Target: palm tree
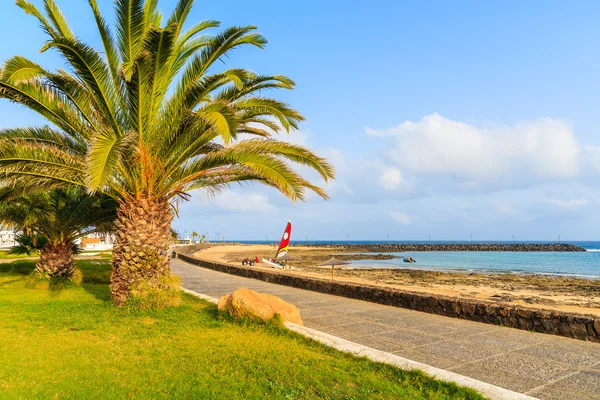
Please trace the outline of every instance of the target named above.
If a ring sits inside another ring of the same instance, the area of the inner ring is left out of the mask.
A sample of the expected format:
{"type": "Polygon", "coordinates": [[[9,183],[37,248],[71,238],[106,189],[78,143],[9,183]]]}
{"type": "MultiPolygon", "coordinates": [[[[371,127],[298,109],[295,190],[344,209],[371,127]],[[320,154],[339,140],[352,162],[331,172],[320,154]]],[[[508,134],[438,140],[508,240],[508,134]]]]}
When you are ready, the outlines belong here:
{"type": "Polygon", "coordinates": [[[77,240],[90,234],[100,232],[107,232],[111,230],[116,216],[116,201],[106,196],[90,196],[80,189],[76,188],[66,189],[56,189],[48,193],[38,193],[20,197],[0,203],[0,224],[19,230],[23,233],[17,236],[18,245],[14,250],[28,253],[34,250],[40,250],[40,256],[36,264],[36,272],[41,276],[47,279],[71,279],[76,270],[74,259],[74,254],[78,251],[77,240]]]}
{"type": "Polygon", "coordinates": [[[195,241],[194,238],[199,236],[199,234],[195,231],[194,231],[191,233],[192,241],[195,241]]]}
{"type": "Polygon", "coordinates": [[[15,235],[15,240],[14,238],[15,245],[10,248],[8,254],[19,255],[25,255],[29,256],[34,255],[39,255],[39,252],[43,249],[47,242],[47,239],[43,235],[35,233],[31,233],[27,234],[22,232],[20,232],[15,235]]]}
{"type": "Polygon", "coordinates": [[[0,185],[29,187],[55,187],[67,184],[84,187],[90,192],[107,193],[119,202],[113,253],[112,296],[119,305],[144,288],[166,292],[170,273],[168,250],[171,223],[179,199],[188,199],[195,189],[214,195],[235,182],[255,181],[273,187],[293,201],[303,200],[307,189],[327,199],[325,191],[310,183],[290,166],[291,162],[316,170],[326,182],[334,177],[333,169],[329,163],[306,148],[273,139],[272,134],[297,128],[303,117],[287,104],[262,94],[269,89],[292,89],[295,83],[287,77],[261,75],[243,68],[223,68],[223,63],[234,49],[244,46],[264,47],[266,40],[253,26],[231,27],[213,35],[206,30],[220,26],[217,21],[203,21],[183,30],[194,0],[180,0],[168,18],[163,18],[157,7],[158,0],[115,0],[115,34],[100,12],[96,0],[89,0],[103,46],[102,52],[82,42],[75,36],[54,0],[44,0],[44,13],[25,0],[17,0],[17,5],[36,18],[49,38],[41,51],[54,50],[65,60],[69,70],[50,71],[22,56],[8,59],[0,72],[0,96],[29,108],[43,116],[51,125],[0,130],[0,185]]]}

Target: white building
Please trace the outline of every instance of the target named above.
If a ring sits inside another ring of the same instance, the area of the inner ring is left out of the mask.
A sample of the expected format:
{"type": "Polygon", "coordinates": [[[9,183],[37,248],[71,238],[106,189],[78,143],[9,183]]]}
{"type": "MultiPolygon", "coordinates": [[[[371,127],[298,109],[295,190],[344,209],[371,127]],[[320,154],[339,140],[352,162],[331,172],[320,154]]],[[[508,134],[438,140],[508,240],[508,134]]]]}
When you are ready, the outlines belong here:
{"type": "Polygon", "coordinates": [[[92,234],[85,237],[80,240],[79,244],[83,250],[108,250],[112,249],[114,241],[114,236],[111,234],[92,234]]]}
{"type": "Polygon", "coordinates": [[[8,230],[3,230],[1,231],[0,232],[0,247],[11,247],[15,245],[15,240],[16,234],[14,231],[8,230]]]}

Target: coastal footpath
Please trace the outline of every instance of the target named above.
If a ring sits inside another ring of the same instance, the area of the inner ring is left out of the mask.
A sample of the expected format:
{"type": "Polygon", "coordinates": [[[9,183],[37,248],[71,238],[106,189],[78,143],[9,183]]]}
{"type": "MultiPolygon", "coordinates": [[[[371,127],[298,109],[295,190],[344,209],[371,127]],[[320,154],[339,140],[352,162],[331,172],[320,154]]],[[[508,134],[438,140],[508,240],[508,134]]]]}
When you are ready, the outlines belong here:
{"type": "Polygon", "coordinates": [[[191,245],[192,249],[180,248],[174,250],[173,256],[191,264],[221,272],[283,285],[329,294],[440,315],[454,318],[463,319],[542,333],[551,334],[600,343],[600,318],[593,315],[577,314],[539,309],[529,309],[516,306],[508,306],[486,301],[476,301],[441,295],[418,293],[370,284],[338,281],[300,275],[282,270],[268,270],[260,268],[230,265],[223,263],[205,260],[189,255],[196,246],[191,245]]]}
{"type": "Polygon", "coordinates": [[[570,244],[535,244],[517,243],[513,244],[491,243],[465,243],[435,244],[421,243],[415,244],[380,243],[376,244],[292,244],[292,246],[341,249],[359,252],[398,252],[421,251],[459,251],[502,252],[587,252],[584,248],[570,244]]]}

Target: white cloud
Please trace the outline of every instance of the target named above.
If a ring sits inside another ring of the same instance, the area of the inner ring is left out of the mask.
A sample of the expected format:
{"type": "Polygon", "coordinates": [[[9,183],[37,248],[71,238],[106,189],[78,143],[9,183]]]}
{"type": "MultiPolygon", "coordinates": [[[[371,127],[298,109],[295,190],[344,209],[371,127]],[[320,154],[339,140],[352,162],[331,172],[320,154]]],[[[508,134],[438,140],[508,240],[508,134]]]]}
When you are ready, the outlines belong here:
{"type": "Polygon", "coordinates": [[[492,182],[496,184],[521,182],[525,180],[551,180],[572,178],[579,175],[579,151],[573,131],[564,121],[546,118],[514,125],[489,128],[480,128],[461,122],[447,119],[437,114],[424,116],[418,123],[409,121],[392,128],[380,130],[367,129],[367,134],[378,137],[395,139],[395,143],[388,151],[388,157],[404,172],[452,177],[464,188],[471,189],[492,182]]]}
{"type": "Polygon", "coordinates": [[[323,153],[319,152],[318,154],[323,156],[335,167],[336,173],[340,173],[346,171],[348,167],[346,161],[345,156],[343,152],[335,148],[329,147],[323,153]]]}
{"type": "Polygon", "coordinates": [[[490,205],[491,207],[496,213],[504,215],[514,215],[515,211],[514,207],[507,203],[499,200],[497,199],[491,199],[490,201],[490,205]]]}
{"type": "Polygon", "coordinates": [[[309,147],[309,144],[311,135],[310,131],[293,130],[288,133],[284,131],[277,133],[272,133],[272,138],[281,141],[289,143],[306,147],[309,147]]]}
{"type": "Polygon", "coordinates": [[[565,200],[555,199],[547,199],[543,200],[543,203],[563,209],[570,210],[575,210],[586,206],[590,203],[587,199],[584,198],[580,199],[565,200]]]}
{"type": "Polygon", "coordinates": [[[215,199],[214,204],[219,208],[229,211],[243,213],[267,213],[276,210],[276,207],[270,204],[267,197],[256,193],[247,193],[249,192],[240,193],[232,191],[225,191],[215,199]]]}
{"type": "Polygon", "coordinates": [[[587,167],[596,173],[600,173],[600,146],[587,145],[583,148],[585,159],[586,168],[587,167]]]}
{"type": "Polygon", "coordinates": [[[403,182],[402,173],[398,168],[392,167],[384,167],[381,175],[378,180],[379,185],[386,190],[391,191],[397,189],[403,182]]]}
{"type": "Polygon", "coordinates": [[[395,222],[402,225],[407,225],[411,224],[412,220],[410,216],[409,215],[405,213],[395,212],[391,212],[390,214],[395,222]]]}

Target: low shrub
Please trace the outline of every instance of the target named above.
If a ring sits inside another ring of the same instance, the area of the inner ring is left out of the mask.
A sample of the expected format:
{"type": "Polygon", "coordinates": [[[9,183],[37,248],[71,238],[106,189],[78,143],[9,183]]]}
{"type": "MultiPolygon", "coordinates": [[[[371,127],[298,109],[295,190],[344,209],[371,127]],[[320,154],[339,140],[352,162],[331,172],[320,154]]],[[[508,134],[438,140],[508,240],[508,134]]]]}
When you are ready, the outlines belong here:
{"type": "Polygon", "coordinates": [[[50,290],[62,290],[76,287],[82,284],[83,280],[83,274],[79,268],[75,268],[71,276],[68,277],[62,276],[47,278],[34,272],[29,274],[27,281],[27,286],[31,288],[50,290]]]}
{"type": "Polygon", "coordinates": [[[161,277],[158,283],[149,283],[145,281],[140,282],[131,292],[131,296],[125,305],[126,308],[133,312],[155,310],[160,310],[169,307],[179,306],[181,299],[181,291],[180,286],[181,282],[178,277],[172,275],[165,277],[161,277]]]}

